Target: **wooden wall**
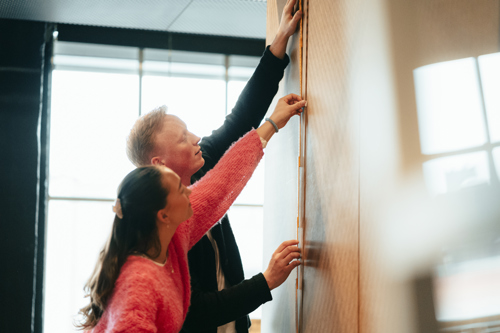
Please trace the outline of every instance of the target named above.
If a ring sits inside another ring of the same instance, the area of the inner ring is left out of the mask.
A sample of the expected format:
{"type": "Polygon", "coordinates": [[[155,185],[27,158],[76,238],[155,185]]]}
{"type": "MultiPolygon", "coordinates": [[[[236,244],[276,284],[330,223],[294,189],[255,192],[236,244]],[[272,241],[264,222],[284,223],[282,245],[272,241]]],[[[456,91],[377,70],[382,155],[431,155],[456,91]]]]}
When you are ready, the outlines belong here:
{"type": "MultiPolygon", "coordinates": [[[[272,254],[283,241],[297,238],[298,190],[298,161],[299,143],[298,134],[300,119],[294,116],[278,135],[275,135],[266,148],[265,156],[266,160],[265,173],[264,238],[264,261],[266,265],[272,254]]],[[[296,322],[296,290],[297,270],[295,270],[283,285],[273,291],[273,302],[268,302],[263,306],[262,317],[262,332],[295,332],[296,322]]],[[[281,81],[279,91],[273,104],[268,110],[273,111],[278,98],[283,96],[290,92],[300,93],[300,86],[298,75],[298,33],[290,39],[288,53],[292,61],[296,65],[287,67],[285,74],[286,79],[281,81]]],[[[273,37],[278,28],[280,14],[285,2],[268,2],[268,14],[267,35],[273,37]]]]}
{"type": "MultiPolygon", "coordinates": [[[[307,116],[305,155],[305,202],[303,272],[302,303],[298,319],[295,289],[297,272],[293,273],[284,285],[273,292],[274,300],[263,307],[262,332],[421,332],[413,289],[415,279],[431,270],[441,247],[474,230],[491,226],[489,221],[500,216],[490,199],[478,208],[477,203],[486,196],[500,196],[498,190],[475,193],[472,202],[470,193],[453,197],[453,201],[436,201],[430,198],[424,184],[413,79],[413,69],[436,62],[498,52],[500,6],[497,0],[424,0],[420,1],[402,0],[304,0],[308,24],[304,42],[307,46],[306,62],[307,116]],[[488,218],[479,218],[480,210],[491,212],[488,218]]],[[[266,173],[264,243],[265,261],[282,240],[297,237],[299,118],[295,119],[269,143],[266,154],[266,173]]],[[[291,92],[300,93],[298,38],[297,33],[288,44],[292,62],[287,71],[278,96],[291,92]]],[[[267,43],[271,42],[277,30],[282,9],[286,0],[268,0],[267,43]]]]}

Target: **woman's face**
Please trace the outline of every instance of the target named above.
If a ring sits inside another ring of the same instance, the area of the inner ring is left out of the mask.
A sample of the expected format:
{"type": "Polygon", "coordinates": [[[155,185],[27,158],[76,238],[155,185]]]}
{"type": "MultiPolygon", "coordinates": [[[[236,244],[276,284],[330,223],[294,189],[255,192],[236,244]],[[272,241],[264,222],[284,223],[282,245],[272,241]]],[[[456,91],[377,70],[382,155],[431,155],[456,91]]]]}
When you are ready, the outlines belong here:
{"type": "Polygon", "coordinates": [[[192,191],[183,185],[179,176],[169,168],[164,167],[163,180],[163,186],[167,189],[169,193],[167,197],[167,204],[165,208],[166,215],[168,216],[169,222],[173,224],[176,228],[179,224],[188,219],[193,215],[193,212],[189,198],[192,191]]]}

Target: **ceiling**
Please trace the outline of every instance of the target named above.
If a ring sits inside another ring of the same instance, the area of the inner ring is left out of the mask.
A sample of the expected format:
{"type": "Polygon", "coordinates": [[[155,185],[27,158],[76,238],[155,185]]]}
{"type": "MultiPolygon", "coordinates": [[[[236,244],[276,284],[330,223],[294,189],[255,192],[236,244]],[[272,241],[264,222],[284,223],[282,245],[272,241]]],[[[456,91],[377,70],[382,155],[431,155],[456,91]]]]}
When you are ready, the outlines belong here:
{"type": "Polygon", "coordinates": [[[0,18],[16,19],[62,23],[112,27],[141,29],[224,36],[265,39],[267,0],[0,0],[0,18]]]}

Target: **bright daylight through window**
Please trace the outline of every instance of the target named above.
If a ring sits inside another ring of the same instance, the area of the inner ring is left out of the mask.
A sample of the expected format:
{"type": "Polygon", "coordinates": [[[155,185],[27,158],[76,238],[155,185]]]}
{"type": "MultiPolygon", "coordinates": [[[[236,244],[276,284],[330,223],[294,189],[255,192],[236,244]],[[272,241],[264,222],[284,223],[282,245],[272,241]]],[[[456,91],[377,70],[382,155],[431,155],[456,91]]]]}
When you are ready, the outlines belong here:
{"type": "MultiPolygon", "coordinates": [[[[73,321],[79,309],[89,302],[83,298],[83,286],[91,274],[98,256],[111,229],[113,214],[111,208],[119,183],[133,167],[126,157],[125,148],[126,137],[137,117],[162,104],[167,105],[169,113],[177,115],[186,122],[189,130],[201,137],[207,135],[223,123],[225,115],[230,112],[238,96],[258,63],[259,58],[145,49],[58,42],[55,49],[54,68],[52,79],[49,196],[45,282],[44,331],[54,333],[75,331],[73,321]],[[139,51],[144,61],[141,68],[139,64],[139,51]]],[[[250,277],[262,271],[263,165],[262,161],[252,179],[229,212],[232,227],[239,245],[246,277],[250,277]]],[[[261,318],[258,309],[250,317],[261,318]]]]}
{"type": "Polygon", "coordinates": [[[500,88],[500,52],[475,58],[468,58],[434,64],[418,68],[414,72],[415,86],[418,114],[421,150],[427,161],[423,165],[424,175],[430,194],[439,195],[477,186],[488,186],[499,183],[500,165],[499,151],[500,147],[500,96],[498,92],[500,88]]]}
{"type": "MultiPolygon", "coordinates": [[[[500,73],[500,52],[473,58],[468,58],[428,65],[415,70],[414,75],[420,133],[421,151],[424,157],[423,170],[426,183],[430,193],[436,197],[467,190],[490,190],[499,188],[500,162],[500,73]]],[[[438,266],[435,284],[436,318],[443,322],[463,321],[497,315],[500,311],[500,286],[498,282],[500,271],[500,257],[492,255],[493,251],[488,251],[481,258],[467,257],[469,253],[481,254],[477,249],[469,252],[462,249],[459,253],[445,256],[442,264],[438,266]]],[[[463,329],[467,331],[473,330],[472,325],[463,329]]],[[[460,245],[466,248],[466,243],[460,245]]]]}

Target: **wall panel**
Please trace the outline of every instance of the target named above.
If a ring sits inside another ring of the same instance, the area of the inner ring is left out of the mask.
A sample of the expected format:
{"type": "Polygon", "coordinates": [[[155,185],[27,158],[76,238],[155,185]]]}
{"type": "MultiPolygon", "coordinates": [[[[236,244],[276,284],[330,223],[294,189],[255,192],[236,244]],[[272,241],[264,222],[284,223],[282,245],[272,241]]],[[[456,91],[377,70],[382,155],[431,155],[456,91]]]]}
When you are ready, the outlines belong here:
{"type": "MultiPolygon", "coordinates": [[[[428,276],[443,257],[443,249],[466,242],[483,234],[500,235],[500,189],[497,183],[436,197],[431,196],[424,179],[423,163],[431,158],[422,154],[413,73],[418,67],[439,62],[499,52],[500,4],[498,0],[424,0],[420,1],[402,0],[338,0],[328,1],[308,0],[308,31],[305,41],[307,48],[307,130],[305,155],[305,204],[303,305],[301,326],[295,326],[293,275],[286,285],[274,293],[275,299],[264,311],[263,332],[420,332],[431,333],[421,321],[414,287],[428,276]]],[[[277,136],[273,152],[267,151],[266,206],[265,210],[266,228],[271,225],[270,217],[285,216],[280,229],[291,236],[295,231],[296,197],[292,196],[269,200],[268,193],[276,194],[276,186],[297,192],[296,158],[297,154],[298,123],[293,123],[284,137],[277,136]],[[278,160],[289,175],[276,181],[279,168],[274,159],[278,160]]],[[[281,96],[297,84],[296,74],[298,70],[297,45],[291,40],[292,63],[285,76],[281,96]]],[[[278,28],[278,11],[286,1],[268,0],[268,42],[278,28]]],[[[265,229],[266,245],[278,236],[265,229]]]]}
{"type": "MultiPolygon", "coordinates": [[[[283,241],[297,238],[298,190],[298,163],[299,141],[298,133],[300,117],[293,117],[289,122],[268,144],[265,154],[265,194],[264,217],[264,261],[266,265],[272,254],[283,241]]],[[[296,332],[296,284],[297,274],[296,269],[283,285],[272,291],[273,301],[264,304],[262,314],[262,332],[296,332]]],[[[291,59],[291,64],[286,68],[285,77],[280,84],[280,88],[274,101],[269,109],[269,115],[273,111],[278,99],[291,92],[300,94],[300,84],[298,78],[298,44],[297,37],[293,36],[289,42],[287,52],[291,59]]],[[[278,28],[283,7],[286,1],[268,1],[267,26],[267,44],[269,45],[274,37],[278,28]]]]}
{"type": "MultiPolygon", "coordinates": [[[[315,7],[310,7],[310,16],[318,18],[309,22],[309,31],[304,41],[309,49],[307,75],[308,89],[306,161],[306,172],[304,248],[303,315],[302,330],[309,332],[328,332],[332,331],[353,332],[357,331],[358,291],[358,156],[357,152],[358,116],[348,111],[348,102],[344,97],[349,82],[344,68],[348,58],[349,48],[347,35],[354,32],[342,28],[351,25],[353,16],[345,18],[341,16],[334,26],[330,24],[335,12],[342,11],[356,12],[360,7],[360,2],[317,2],[315,7]],[[346,46],[337,48],[341,43],[346,46]]],[[[284,216],[280,230],[288,235],[295,235],[297,214],[298,146],[291,146],[298,143],[299,135],[298,123],[292,123],[286,127],[288,132],[281,133],[274,139],[266,157],[265,252],[270,253],[272,240],[281,236],[273,235],[275,211],[284,216]],[[277,200],[274,187],[291,184],[287,189],[295,195],[277,200]],[[285,179],[283,173],[279,168],[287,170],[291,167],[296,172],[285,179]],[[273,167],[271,160],[279,160],[280,166],[273,167]]],[[[288,293],[295,290],[294,275],[274,293],[275,300],[264,307],[263,316],[263,332],[295,332],[297,328],[293,299],[288,293]],[[285,307],[281,299],[287,299],[285,307]],[[289,318],[284,326],[284,317],[289,318]]],[[[289,52],[292,62],[285,75],[280,97],[288,92],[300,92],[298,72],[298,32],[290,41],[289,52]]],[[[272,40],[279,21],[278,13],[286,1],[268,1],[268,42],[272,40]]]]}
{"type": "Polygon", "coordinates": [[[358,27],[357,14],[361,9],[361,1],[309,1],[308,9],[307,62],[307,92],[308,96],[307,123],[306,162],[305,251],[303,310],[303,332],[357,332],[358,310],[358,216],[359,162],[358,157],[359,114],[351,111],[351,103],[349,97],[351,73],[350,58],[353,50],[351,41],[358,27]]]}

